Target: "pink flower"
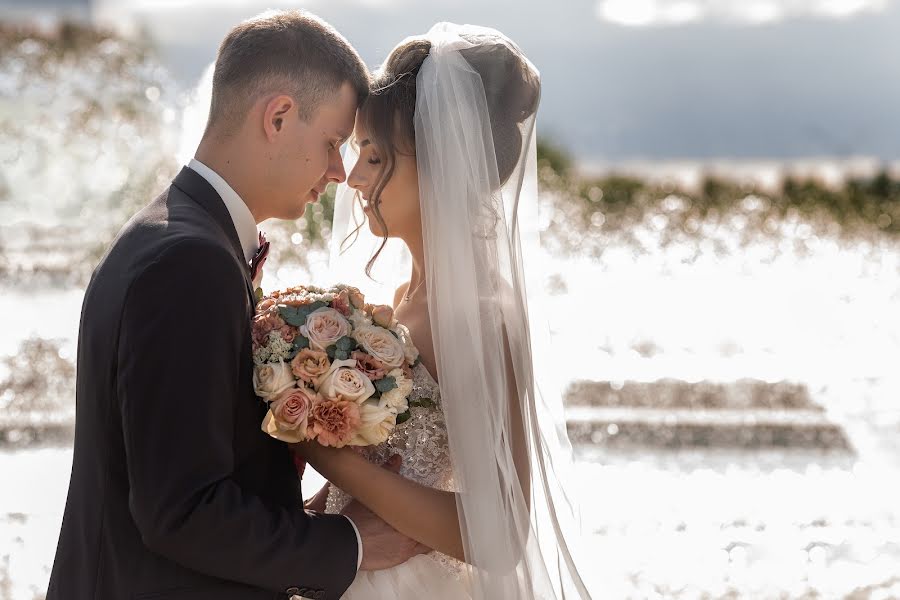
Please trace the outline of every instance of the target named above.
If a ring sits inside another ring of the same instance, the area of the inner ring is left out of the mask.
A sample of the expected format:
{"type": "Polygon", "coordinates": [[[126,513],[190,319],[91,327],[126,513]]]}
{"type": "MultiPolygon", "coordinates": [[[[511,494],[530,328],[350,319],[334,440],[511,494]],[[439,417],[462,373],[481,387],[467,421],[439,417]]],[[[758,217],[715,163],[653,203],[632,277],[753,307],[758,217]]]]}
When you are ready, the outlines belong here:
{"type": "Polygon", "coordinates": [[[318,401],[313,405],[308,418],[308,427],[307,438],[315,439],[324,446],[343,447],[352,439],[360,424],[360,414],[358,405],[354,402],[344,400],[340,395],[335,400],[323,399],[318,401]]]}
{"type": "Polygon", "coordinates": [[[358,362],[356,368],[372,381],[376,381],[383,378],[387,371],[386,366],[380,361],[370,355],[360,351],[353,351],[350,357],[358,362]]]}
{"type": "Polygon", "coordinates": [[[307,383],[312,384],[314,380],[320,377],[330,369],[331,365],[326,353],[307,348],[300,351],[291,362],[292,371],[295,377],[307,383]]]}
{"type": "Polygon", "coordinates": [[[309,411],[315,400],[315,392],[302,387],[285,390],[272,404],[270,410],[282,429],[303,431],[307,430],[307,420],[309,411]]]}
{"type": "Polygon", "coordinates": [[[270,308],[264,312],[260,312],[254,317],[252,327],[252,333],[253,341],[256,346],[265,346],[268,341],[268,336],[271,331],[275,330],[279,330],[288,325],[278,313],[277,308],[270,308]]]}
{"type": "Polygon", "coordinates": [[[296,337],[298,333],[298,329],[292,326],[286,324],[279,329],[280,333],[283,340],[287,342],[293,342],[296,337]]]}
{"type": "Polygon", "coordinates": [[[359,309],[363,309],[365,305],[365,300],[364,296],[360,291],[360,290],[354,287],[348,287],[349,297],[351,303],[354,308],[359,309]]]}
{"type": "Polygon", "coordinates": [[[343,290],[334,299],[331,304],[333,308],[345,316],[350,316],[351,312],[349,291],[343,290]]]}

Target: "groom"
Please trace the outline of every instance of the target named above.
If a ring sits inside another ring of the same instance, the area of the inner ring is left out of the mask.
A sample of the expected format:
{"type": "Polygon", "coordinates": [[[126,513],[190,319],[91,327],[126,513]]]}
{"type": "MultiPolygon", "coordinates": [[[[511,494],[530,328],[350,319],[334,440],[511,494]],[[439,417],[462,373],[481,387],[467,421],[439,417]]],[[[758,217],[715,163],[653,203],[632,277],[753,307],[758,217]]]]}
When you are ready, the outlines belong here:
{"type": "Polygon", "coordinates": [[[178,174],[169,189],[126,224],[94,273],[85,296],[79,337],[75,450],[69,493],[47,600],[126,600],[131,599],[244,600],[300,597],[337,600],[361,569],[387,568],[406,561],[421,548],[357,504],[350,507],[352,518],[303,511],[298,478],[287,446],[259,430],[266,409],[253,393],[250,324],[255,304],[248,264],[257,252],[257,224],[267,218],[297,219],[330,183],[345,180],[339,149],[353,131],[356,108],[368,91],[368,72],[356,52],[332,27],[306,12],[271,12],[236,26],[223,41],[216,61],[209,123],[194,160],[178,174]]]}

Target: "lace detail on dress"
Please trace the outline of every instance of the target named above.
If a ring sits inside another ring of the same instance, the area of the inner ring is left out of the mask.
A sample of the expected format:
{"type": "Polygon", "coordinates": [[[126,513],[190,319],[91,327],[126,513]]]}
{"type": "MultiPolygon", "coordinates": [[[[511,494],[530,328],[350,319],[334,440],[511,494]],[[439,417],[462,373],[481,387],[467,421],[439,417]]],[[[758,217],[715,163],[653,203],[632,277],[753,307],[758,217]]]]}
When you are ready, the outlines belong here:
{"type": "MultiPolygon", "coordinates": [[[[393,454],[402,456],[401,475],[422,485],[446,491],[457,491],[454,484],[445,420],[441,405],[440,388],[423,365],[419,364],[413,370],[413,388],[410,398],[410,418],[394,428],[386,442],[377,446],[361,448],[361,452],[370,462],[381,464],[393,454]],[[417,403],[427,406],[413,406],[417,403]]],[[[352,500],[351,495],[331,484],[326,504],[326,512],[332,514],[338,513],[352,500]]],[[[428,555],[456,576],[461,576],[464,566],[460,561],[435,551],[428,555]]]]}

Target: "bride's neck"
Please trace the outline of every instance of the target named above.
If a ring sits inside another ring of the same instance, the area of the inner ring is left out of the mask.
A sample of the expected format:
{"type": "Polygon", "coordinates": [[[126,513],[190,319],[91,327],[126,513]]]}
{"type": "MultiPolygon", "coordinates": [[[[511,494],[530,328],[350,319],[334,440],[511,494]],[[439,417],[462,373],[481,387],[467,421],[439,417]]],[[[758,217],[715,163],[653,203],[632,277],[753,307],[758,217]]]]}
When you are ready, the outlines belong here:
{"type": "Polygon", "coordinates": [[[410,235],[402,238],[410,252],[412,259],[412,268],[407,293],[413,290],[422,283],[425,276],[424,242],[421,235],[410,235]]]}

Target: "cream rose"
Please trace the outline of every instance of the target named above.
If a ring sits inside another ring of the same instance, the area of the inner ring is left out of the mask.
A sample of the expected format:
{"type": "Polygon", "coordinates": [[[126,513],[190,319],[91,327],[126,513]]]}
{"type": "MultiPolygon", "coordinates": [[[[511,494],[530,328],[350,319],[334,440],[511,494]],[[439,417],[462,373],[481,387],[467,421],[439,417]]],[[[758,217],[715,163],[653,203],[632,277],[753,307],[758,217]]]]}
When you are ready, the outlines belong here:
{"type": "Polygon", "coordinates": [[[349,443],[356,446],[378,445],[386,441],[396,424],[396,411],[389,407],[383,405],[383,403],[365,402],[359,406],[360,420],[359,428],[349,443]]]}
{"type": "Polygon", "coordinates": [[[411,334],[406,326],[401,323],[398,323],[394,330],[397,333],[404,352],[405,358],[408,364],[412,364],[419,358],[419,352],[413,343],[411,334]]]}
{"type": "Polygon", "coordinates": [[[334,344],[341,338],[349,334],[351,330],[350,324],[340,312],[331,308],[323,307],[313,312],[308,316],[304,325],[299,328],[301,334],[309,339],[311,347],[316,350],[325,351],[329,346],[334,344]]]}
{"type": "Polygon", "coordinates": [[[280,361],[275,363],[269,363],[258,365],[254,368],[253,377],[254,389],[257,395],[267,401],[271,401],[282,392],[294,386],[295,381],[289,364],[280,361]]]}
{"type": "Polygon", "coordinates": [[[408,398],[412,391],[413,387],[413,382],[404,373],[401,369],[397,368],[388,373],[388,377],[394,377],[397,387],[381,395],[381,404],[390,407],[398,413],[406,412],[408,405],[408,398]]]}
{"type": "Polygon", "coordinates": [[[365,351],[381,362],[387,367],[392,368],[401,366],[405,358],[404,350],[401,344],[392,333],[385,329],[371,325],[357,328],[352,335],[365,351]]]}
{"type": "Polygon", "coordinates": [[[357,360],[352,359],[334,361],[329,369],[317,382],[319,392],[323,397],[331,399],[341,396],[346,400],[361,403],[371,397],[375,391],[374,385],[363,373],[356,369],[357,360]]]}

